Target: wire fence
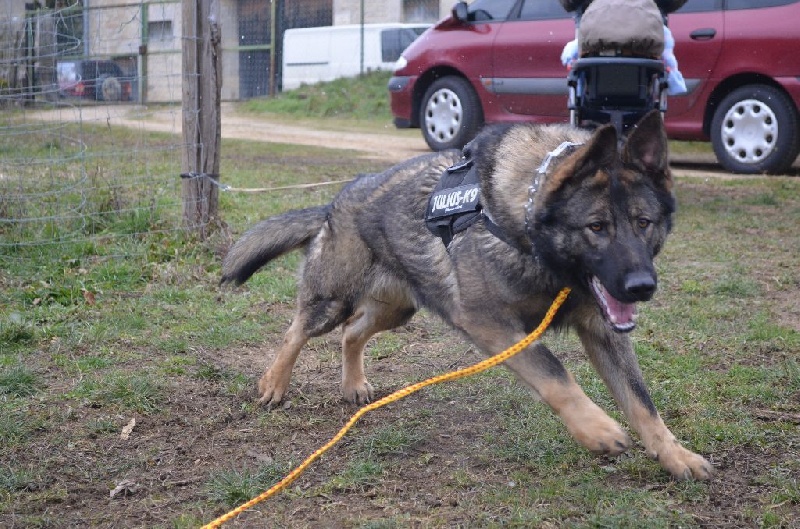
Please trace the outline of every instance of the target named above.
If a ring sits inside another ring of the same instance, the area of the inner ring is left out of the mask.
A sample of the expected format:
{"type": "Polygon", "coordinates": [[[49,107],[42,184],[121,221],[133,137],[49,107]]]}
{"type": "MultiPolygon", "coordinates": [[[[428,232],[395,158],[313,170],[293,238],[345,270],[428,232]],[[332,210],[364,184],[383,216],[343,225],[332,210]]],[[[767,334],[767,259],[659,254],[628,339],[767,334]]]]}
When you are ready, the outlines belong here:
{"type": "MultiPolygon", "coordinates": [[[[149,131],[136,128],[135,121],[144,117],[145,109],[118,107],[95,107],[88,109],[70,105],[54,107],[40,105],[35,109],[6,109],[0,115],[0,257],[8,258],[29,256],[32,251],[46,255],[55,247],[95,239],[133,239],[154,229],[180,229],[180,189],[175,176],[179,172],[180,138],[174,135],[153,136],[149,131]],[[119,129],[108,127],[110,121],[130,123],[131,128],[119,129]]],[[[173,111],[177,120],[179,112],[173,111]]]]}
{"type": "MultiPolygon", "coordinates": [[[[178,106],[182,98],[182,6],[180,0],[152,0],[148,2],[49,0],[29,3],[7,3],[0,10],[0,270],[69,252],[131,259],[151,252],[144,234],[175,233],[182,231],[181,154],[187,147],[180,133],[185,110],[178,106]]],[[[439,0],[399,0],[392,2],[339,1],[335,12],[333,0],[222,0],[219,25],[222,35],[222,101],[235,101],[272,94],[281,88],[282,37],[288,29],[354,23],[434,21],[441,13],[439,0]]]]}
{"type": "MultiPolygon", "coordinates": [[[[170,106],[159,110],[172,114],[159,137],[140,125],[151,118],[152,109],[139,104],[147,94],[148,83],[155,100],[179,101],[181,97],[180,38],[173,35],[165,46],[171,51],[150,60],[149,75],[143,75],[139,51],[143,6],[123,5],[91,8],[28,9],[18,15],[0,18],[0,253],[0,265],[5,269],[68,252],[132,258],[147,252],[139,243],[146,232],[180,230],[180,184],[176,181],[181,157],[180,109],[170,106]],[[74,252],[75,245],[82,245],[85,251],[74,252]]],[[[174,2],[149,7],[148,18],[158,11],[175,10],[180,5],[174,2]]]]}

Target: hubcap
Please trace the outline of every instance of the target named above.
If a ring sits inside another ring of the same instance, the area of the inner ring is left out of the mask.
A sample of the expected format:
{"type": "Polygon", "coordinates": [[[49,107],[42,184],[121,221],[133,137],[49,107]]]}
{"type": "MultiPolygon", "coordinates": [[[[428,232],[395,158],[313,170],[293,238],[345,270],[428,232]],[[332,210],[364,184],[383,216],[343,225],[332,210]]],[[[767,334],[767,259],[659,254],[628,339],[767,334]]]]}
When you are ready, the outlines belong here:
{"type": "Polygon", "coordinates": [[[721,132],[724,148],[731,157],[741,163],[748,164],[758,163],[766,158],[775,151],[779,131],[776,117],[772,109],[760,101],[753,99],[747,99],[736,104],[727,112],[724,118],[721,132]]]}
{"type": "Polygon", "coordinates": [[[462,105],[460,100],[455,92],[447,88],[443,88],[436,91],[429,99],[425,110],[424,123],[426,129],[431,138],[435,138],[438,142],[445,143],[451,140],[457,134],[462,123],[463,111],[462,105]]]}

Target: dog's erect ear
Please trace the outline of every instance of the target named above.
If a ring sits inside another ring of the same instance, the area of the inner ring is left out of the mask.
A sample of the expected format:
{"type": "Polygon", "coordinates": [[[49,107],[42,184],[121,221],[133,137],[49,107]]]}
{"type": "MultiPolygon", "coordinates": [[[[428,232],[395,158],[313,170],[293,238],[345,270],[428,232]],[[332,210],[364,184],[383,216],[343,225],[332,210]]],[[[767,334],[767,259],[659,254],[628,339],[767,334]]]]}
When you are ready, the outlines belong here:
{"type": "Polygon", "coordinates": [[[546,182],[545,186],[552,192],[566,184],[577,184],[587,177],[594,175],[600,168],[613,166],[617,159],[617,134],[615,128],[611,125],[606,125],[597,129],[588,141],[572,155],[559,164],[555,172],[546,182]]]}
{"type": "Polygon", "coordinates": [[[596,130],[589,141],[586,145],[582,157],[582,164],[596,164],[597,167],[608,167],[614,164],[617,159],[617,149],[618,139],[616,129],[611,125],[605,125],[596,130]]]}
{"type": "Polygon", "coordinates": [[[671,185],[671,177],[668,170],[668,141],[661,114],[657,109],[648,113],[635,127],[629,135],[623,155],[623,162],[639,167],[645,173],[654,178],[661,178],[668,189],[671,185]]]}

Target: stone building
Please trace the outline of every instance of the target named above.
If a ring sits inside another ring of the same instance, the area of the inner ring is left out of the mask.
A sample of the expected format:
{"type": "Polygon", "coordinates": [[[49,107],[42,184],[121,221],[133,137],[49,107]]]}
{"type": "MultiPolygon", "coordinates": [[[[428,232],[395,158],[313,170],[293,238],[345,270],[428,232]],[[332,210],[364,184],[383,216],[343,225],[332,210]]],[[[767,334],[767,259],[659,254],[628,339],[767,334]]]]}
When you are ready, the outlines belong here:
{"type": "MultiPolygon", "coordinates": [[[[14,58],[15,64],[25,60],[28,64],[55,63],[89,58],[115,61],[134,81],[134,100],[141,102],[164,102],[179,101],[181,97],[181,0],[150,0],[139,4],[120,0],[39,0],[0,0],[0,41],[26,23],[31,27],[56,27],[56,35],[50,39],[57,42],[57,49],[27,51],[28,57],[14,58]],[[42,17],[52,18],[52,24],[37,24],[42,17]]],[[[280,60],[283,32],[290,28],[367,23],[400,22],[435,22],[451,10],[453,0],[220,0],[220,27],[222,31],[223,66],[223,100],[239,100],[273,93],[279,88],[280,60]]],[[[4,67],[0,63],[0,77],[4,67]]]]}

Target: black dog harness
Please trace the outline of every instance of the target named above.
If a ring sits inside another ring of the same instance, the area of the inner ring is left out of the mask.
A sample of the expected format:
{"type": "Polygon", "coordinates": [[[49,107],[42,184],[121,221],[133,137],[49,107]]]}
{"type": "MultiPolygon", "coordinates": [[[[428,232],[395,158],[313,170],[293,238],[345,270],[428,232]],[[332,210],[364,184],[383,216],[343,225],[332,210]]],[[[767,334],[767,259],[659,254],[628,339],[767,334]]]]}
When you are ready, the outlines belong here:
{"type": "MultiPolygon", "coordinates": [[[[495,222],[486,214],[480,201],[480,186],[478,173],[472,158],[466,158],[460,162],[446,169],[430,197],[425,219],[426,225],[431,232],[441,238],[444,244],[448,246],[456,234],[464,230],[481,219],[488,231],[501,240],[513,247],[518,248],[518,244],[509,238],[495,222]]],[[[537,170],[529,190],[529,198],[526,207],[526,219],[532,217],[533,199],[554,160],[569,153],[582,144],[566,141],[548,153],[537,170]]]]}
{"type": "Polygon", "coordinates": [[[425,221],[427,226],[430,231],[442,239],[443,243],[448,246],[456,234],[466,229],[479,220],[483,220],[485,227],[494,235],[509,244],[513,244],[497,225],[485,214],[480,199],[480,188],[478,172],[472,159],[466,159],[445,170],[436,187],[430,196],[425,221]]]}

